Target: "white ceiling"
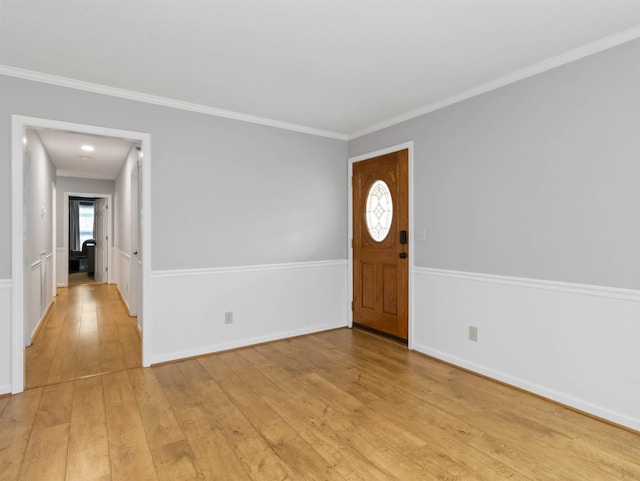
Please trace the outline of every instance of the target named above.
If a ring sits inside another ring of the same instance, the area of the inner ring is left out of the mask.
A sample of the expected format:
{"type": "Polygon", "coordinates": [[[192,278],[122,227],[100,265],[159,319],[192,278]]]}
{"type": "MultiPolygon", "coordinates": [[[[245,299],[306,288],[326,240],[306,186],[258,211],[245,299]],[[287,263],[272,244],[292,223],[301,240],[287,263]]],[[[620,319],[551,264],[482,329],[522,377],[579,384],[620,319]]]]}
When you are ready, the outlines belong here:
{"type": "Polygon", "coordinates": [[[35,129],[57,170],[57,176],[115,180],[122,166],[135,142],[123,139],[50,129],[35,129]],[[94,147],[94,152],[86,152],[82,150],[82,145],[89,145],[94,147]]]}
{"type": "Polygon", "coordinates": [[[288,0],[182,0],[122,0],[100,1],[48,0],[0,0],[0,64],[134,91],[348,135],[360,132],[427,106],[434,105],[522,69],[609,36],[640,26],[640,0],[288,0]]]}

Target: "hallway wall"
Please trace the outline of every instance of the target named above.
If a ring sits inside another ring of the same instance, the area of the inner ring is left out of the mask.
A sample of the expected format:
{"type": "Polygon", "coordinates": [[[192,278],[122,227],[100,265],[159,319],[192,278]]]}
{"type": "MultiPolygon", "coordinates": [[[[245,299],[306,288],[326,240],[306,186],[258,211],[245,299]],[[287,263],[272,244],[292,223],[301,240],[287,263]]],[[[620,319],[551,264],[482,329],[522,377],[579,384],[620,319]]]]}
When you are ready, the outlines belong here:
{"type": "Polygon", "coordinates": [[[30,345],[33,335],[37,329],[53,299],[53,265],[52,184],[55,180],[55,168],[36,131],[28,129],[25,135],[26,142],[25,147],[29,152],[30,162],[25,163],[26,201],[25,217],[27,225],[26,231],[29,245],[25,252],[28,259],[25,288],[25,300],[27,307],[27,320],[24,332],[24,339],[25,345],[30,345]]]}
{"type": "Polygon", "coordinates": [[[134,146],[129,153],[115,181],[114,214],[117,219],[115,224],[114,241],[114,263],[117,267],[116,276],[116,283],[119,291],[130,313],[131,311],[131,295],[129,287],[131,272],[131,257],[132,253],[131,244],[131,218],[132,214],[131,191],[131,171],[138,159],[138,152],[134,146]]]}

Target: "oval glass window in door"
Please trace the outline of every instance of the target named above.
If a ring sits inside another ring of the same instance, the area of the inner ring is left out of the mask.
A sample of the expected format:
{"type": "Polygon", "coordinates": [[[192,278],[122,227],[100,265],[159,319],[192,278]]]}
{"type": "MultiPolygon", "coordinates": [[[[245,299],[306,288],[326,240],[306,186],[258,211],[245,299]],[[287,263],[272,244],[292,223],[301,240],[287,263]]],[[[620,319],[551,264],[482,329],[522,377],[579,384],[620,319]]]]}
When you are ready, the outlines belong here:
{"type": "Polygon", "coordinates": [[[390,230],[393,216],[393,205],[391,193],[386,183],[381,180],[377,180],[372,185],[367,196],[366,207],[366,223],[369,233],[375,242],[382,242],[387,236],[390,230]]]}

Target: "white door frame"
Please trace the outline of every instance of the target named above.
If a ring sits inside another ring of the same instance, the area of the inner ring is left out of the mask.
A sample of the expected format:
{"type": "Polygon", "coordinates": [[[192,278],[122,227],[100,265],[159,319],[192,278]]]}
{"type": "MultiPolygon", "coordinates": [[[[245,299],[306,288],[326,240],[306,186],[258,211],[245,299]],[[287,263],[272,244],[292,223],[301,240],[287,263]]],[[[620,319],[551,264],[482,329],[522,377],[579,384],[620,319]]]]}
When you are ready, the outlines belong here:
{"type": "Polygon", "coordinates": [[[52,285],[52,298],[57,296],[57,261],[58,263],[57,254],[57,189],[55,180],[51,183],[52,191],[51,209],[52,225],[52,237],[51,241],[52,257],[52,277],[51,281],[52,285]]]}
{"type": "MultiPolygon", "coordinates": [[[[24,391],[24,317],[23,313],[24,295],[23,280],[25,276],[23,261],[24,249],[23,230],[24,226],[23,211],[23,157],[25,128],[46,128],[122,138],[140,142],[146,158],[141,170],[142,180],[142,201],[143,215],[141,221],[141,230],[143,250],[142,281],[142,307],[138,315],[143,316],[149,313],[150,289],[150,270],[151,248],[150,236],[151,228],[150,218],[151,204],[151,134],[138,132],[24,116],[14,114],[11,118],[11,151],[12,173],[11,181],[12,217],[12,299],[11,344],[11,392],[15,394],[24,391]]],[[[146,367],[150,366],[151,350],[149,330],[153,320],[144,318],[145,332],[142,336],[142,364],[146,367]]]]}
{"type": "MultiPolygon", "coordinates": [[[[140,177],[141,159],[138,152],[138,158],[127,174],[130,180],[130,190],[129,188],[131,209],[130,216],[130,259],[129,282],[129,310],[131,316],[137,316],[140,305],[140,295],[139,262],[141,249],[140,236],[140,177]],[[134,195],[134,184],[135,186],[135,198],[134,195]]],[[[138,326],[141,327],[140,319],[138,319],[138,326]]]]}
{"type": "Polygon", "coordinates": [[[348,246],[348,299],[347,311],[348,327],[353,327],[353,313],[352,309],[353,293],[353,248],[352,244],[353,234],[353,164],[357,162],[406,149],[408,150],[408,219],[409,225],[408,254],[409,258],[408,281],[408,348],[413,350],[413,324],[414,302],[413,290],[414,268],[414,221],[413,217],[414,205],[413,173],[414,165],[414,145],[412,140],[407,142],[364,154],[348,158],[348,236],[347,240],[348,246]]]}
{"type": "MultiPolygon", "coordinates": [[[[69,198],[72,197],[99,198],[103,198],[107,199],[108,208],[109,212],[107,216],[107,230],[108,242],[111,242],[112,238],[112,208],[112,194],[110,194],[64,192],[63,217],[64,241],[64,248],[67,255],[67,261],[65,269],[66,275],[66,281],[65,285],[68,285],[69,271],[68,253],[69,251],[69,198]]],[[[107,283],[112,283],[112,279],[111,275],[112,271],[112,257],[111,248],[107,245],[107,283]]]]}

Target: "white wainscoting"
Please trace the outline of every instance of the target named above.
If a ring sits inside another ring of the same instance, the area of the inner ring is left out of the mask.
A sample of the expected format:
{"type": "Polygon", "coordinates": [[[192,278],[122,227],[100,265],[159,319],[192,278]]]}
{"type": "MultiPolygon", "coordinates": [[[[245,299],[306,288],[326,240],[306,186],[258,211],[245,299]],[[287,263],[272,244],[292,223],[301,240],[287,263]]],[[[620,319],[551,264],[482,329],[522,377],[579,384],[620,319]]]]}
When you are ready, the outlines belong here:
{"type": "Polygon", "coordinates": [[[413,348],[421,352],[636,430],[640,430],[640,291],[426,268],[414,268],[414,300],[413,348]],[[478,342],[469,341],[468,326],[478,327],[478,342]]]}
{"type": "Polygon", "coordinates": [[[42,254],[41,259],[31,264],[30,291],[28,294],[29,304],[29,317],[25,332],[25,345],[30,345],[35,333],[44,319],[46,313],[53,301],[52,277],[53,275],[53,254],[42,254]]]}
{"type": "Polygon", "coordinates": [[[110,261],[109,272],[107,277],[108,283],[117,285],[119,280],[120,256],[120,252],[118,248],[109,246],[109,257],[110,261]]]}
{"type": "Polygon", "coordinates": [[[343,260],[242,267],[165,271],[151,271],[151,331],[145,329],[145,336],[150,334],[151,364],[219,351],[309,333],[347,326],[347,262],[343,260]],[[233,324],[225,324],[226,311],[233,311],[233,324]]]}
{"type": "Polygon", "coordinates": [[[123,252],[116,248],[114,249],[117,254],[116,259],[118,265],[117,272],[118,276],[116,281],[117,287],[129,313],[131,313],[131,310],[129,302],[129,289],[131,261],[130,255],[123,252]]]}
{"type": "Polygon", "coordinates": [[[63,247],[58,247],[56,250],[56,283],[58,287],[68,287],[68,251],[63,247]]]}
{"type": "Polygon", "coordinates": [[[11,392],[11,315],[12,293],[12,283],[11,279],[0,279],[0,394],[6,394],[11,392]]]}
{"type": "Polygon", "coordinates": [[[53,301],[55,294],[53,288],[53,282],[52,282],[54,274],[53,269],[53,254],[51,253],[46,256],[45,284],[46,292],[46,299],[48,299],[47,308],[53,301]]]}

